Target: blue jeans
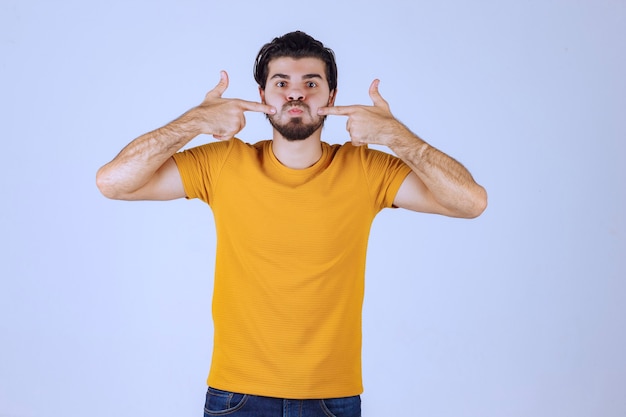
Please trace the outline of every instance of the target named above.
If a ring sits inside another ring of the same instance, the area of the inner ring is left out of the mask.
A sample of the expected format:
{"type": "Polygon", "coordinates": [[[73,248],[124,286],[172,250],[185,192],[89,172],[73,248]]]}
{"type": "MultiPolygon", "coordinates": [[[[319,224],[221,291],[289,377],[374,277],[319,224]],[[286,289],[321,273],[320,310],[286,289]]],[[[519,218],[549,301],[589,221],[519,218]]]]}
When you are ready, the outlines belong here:
{"type": "Polygon", "coordinates": [[[209,387],[207,391],[204,412],[204,417],[224,416],[241,417],[361,417],[361,401],[360,396],[326,399],[318,399],[296,400],[257,396],[224,391],[209,387]]]}

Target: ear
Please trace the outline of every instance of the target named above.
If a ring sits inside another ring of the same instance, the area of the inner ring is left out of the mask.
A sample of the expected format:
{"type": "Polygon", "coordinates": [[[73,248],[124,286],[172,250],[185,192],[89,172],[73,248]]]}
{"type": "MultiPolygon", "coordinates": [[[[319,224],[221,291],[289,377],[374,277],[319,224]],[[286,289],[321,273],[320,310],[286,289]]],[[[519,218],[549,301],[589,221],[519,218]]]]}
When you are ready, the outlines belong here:
{"type": "Polygon", "coordinates": [[[259,93],[261,100],[262,103],[265,104],[266,104],[265,99],[264,89],[262,89],[259,85],[258,90],[259,88],[259,93]]]}
{"type": "Polygon", "coordinates": [[[334,106],[335,99],[336,97],[337,89],[331,90],[328,102],[328,107],[330,107],[334,106]]]}

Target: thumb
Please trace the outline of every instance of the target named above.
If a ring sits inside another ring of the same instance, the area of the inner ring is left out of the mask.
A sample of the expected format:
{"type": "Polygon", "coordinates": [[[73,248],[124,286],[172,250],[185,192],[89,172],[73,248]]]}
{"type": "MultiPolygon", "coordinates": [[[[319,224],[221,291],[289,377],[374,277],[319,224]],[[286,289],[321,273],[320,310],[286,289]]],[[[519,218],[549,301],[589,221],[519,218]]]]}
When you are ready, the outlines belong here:
{"type": "Polygon", "coordinates": [[[227,90],[229,84],[229,80],[228,75],[226,71],[222,70],[220,73],[220,80],[216,86],[210,91],[206,95],[205,99],[221,98],[222,94],[227,90]]]}
{"type": "Polygon", "coordinates": [[[387,102],[381,95],[378,88],[380,81],[379,79],[375,79],[370,86],[369,90],[369,94],[375,107],[382,107],[389,110],[389,106],[387,102]]]}

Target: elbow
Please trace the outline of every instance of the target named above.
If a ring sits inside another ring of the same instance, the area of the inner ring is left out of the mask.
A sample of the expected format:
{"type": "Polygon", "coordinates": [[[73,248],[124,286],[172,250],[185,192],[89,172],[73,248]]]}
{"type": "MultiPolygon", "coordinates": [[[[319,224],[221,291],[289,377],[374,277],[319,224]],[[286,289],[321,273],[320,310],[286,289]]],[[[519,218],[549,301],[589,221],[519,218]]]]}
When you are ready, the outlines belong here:
{"type": "Polygon", "coordinates": [[[480,216],[486,209],[488,204],[488,198],[486,190],[482,186],[478,185],[476,191],[473,196],[469,205],[468,209],[463,217],[470,219],[476,218],[480,216]]]}
{"type": "Polygon", "coordinates": [[[111,199],[117,200],[122,199],[117,191],[114,183],[106,171],[106,165],[98,170],[96,177],[96,185],[101,194],[105,197],[111,199]]]}
{"type": "Polygon", "coordinates": [[[464,219],[473,219],[478,217],[487,209],[488,201],[486,190],[478,184],[476,188],[470,193],[465,194],[461,200],[459,200],[455,208],[448,214],[449,216],[464,219]]]}

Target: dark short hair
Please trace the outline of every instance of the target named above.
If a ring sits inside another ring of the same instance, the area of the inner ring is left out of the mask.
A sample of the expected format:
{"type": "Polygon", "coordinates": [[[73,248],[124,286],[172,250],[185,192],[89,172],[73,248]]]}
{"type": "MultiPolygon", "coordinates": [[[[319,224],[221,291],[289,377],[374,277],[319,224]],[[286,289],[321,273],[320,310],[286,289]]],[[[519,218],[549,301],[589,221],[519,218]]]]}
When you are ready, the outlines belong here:
{"type": "Polygon", "coordinates": [[[265,90],[268,74],[268,67],[271,60],[278,58],[287,57],[296,59],[305,58],[319,58],[326,64],[326,77],[328,81],[330,90],[335,90],[337,86],[337,67],[334,53],[331,49],[324,46],[322,42],[301,31],[294,31],[273,39],[270,43],[265,44],[258,53],[254,66],[254,77],[261,89],[265,90]]]}

